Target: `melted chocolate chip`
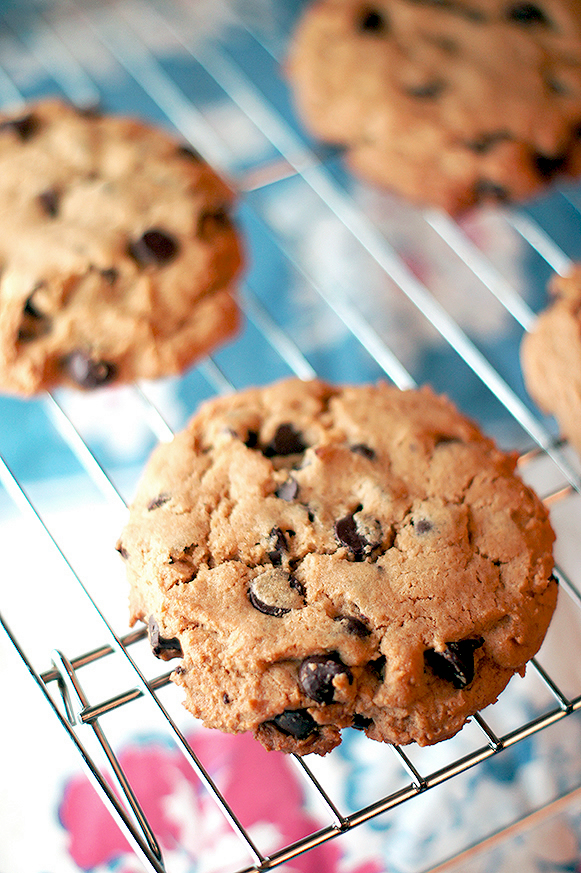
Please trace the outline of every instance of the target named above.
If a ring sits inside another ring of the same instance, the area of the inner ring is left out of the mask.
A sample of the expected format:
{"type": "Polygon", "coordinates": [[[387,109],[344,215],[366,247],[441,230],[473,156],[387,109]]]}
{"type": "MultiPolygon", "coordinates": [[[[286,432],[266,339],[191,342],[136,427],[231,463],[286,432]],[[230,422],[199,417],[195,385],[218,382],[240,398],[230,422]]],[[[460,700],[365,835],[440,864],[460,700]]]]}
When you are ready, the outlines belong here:
{"type": "Polygon", "coordinates": [[[25,303],[22,320],[18,334],[18,340],[22,342],[29,342],[34,340],[49,333],[51,329],[51,320],[35,305],[34,298],[36,290],[42,286],[38,286],[29,296],[25,303]]]}
{"type": "Polygon", "coordinates": [[[535,166],[542,178],[549,181],[555,176],[565,170],[568,159],[567,153],[554,156],[547,156],[537,152],[534,156],[535,166]]]}
{"type": "Polygon", "coordinates": [[[362,715],[358,713],[353,714],[352,726],[353,728],[364,731],[373,725],[373,719],[362,715]]]}
{"type": "Polygon", "coordinates": [[[345,675],[351,685],[353,678],[352,672],[341,660],[338,654],[331,653],[323,655],[313,655],[303,661],[299,669],[299,684],[302,691],[310,698],[320,704],[329,704],[333,702],[335,691],[333,681],[337,676],[345,675]]]}
{"type": "Polygon", "coordinates": [[[438,677],[453,684],[455,688],[461,689],[468,686],[474,678],[474,651],[483,645],[484,639],[480,637],[474,639],[468,639],[446,643],[446,648],[442,652],[431,649],[425,650],[424,655],[425,662],[438,677]]]}
{"type": "Polygon", "coordinates": [[[152,511],[160,507],[166,503],[170,500],[170,495],[166,493],[161,493],[154,498],[150,501],[147,507],[148,511],[152,511]]]}
{"type": "Polygon", "coordinates": [[[360,455],[369,459],[369,460],[373,460],[376,458],[376,454],[374,450],[365,444],[360,443],[351,446],[350,449],[353,453],[360,455]]]}
{"type": "Polygon", "coordinates": [[[225,692],[224,692],[222,696],[223,702],[227,705],[231,703],[231,699],[229,695],[225,692]]]}
{"type": "Polygon", "coordinates": [[[151,616],[148,623],[148,637],[152,652],[155,656],[163,660],[169,660],[173,658],[183,657],[183,652],[178,638],[165,638],[161,636],[159,626],[155,618],[151,616]]]}
{"type": "Polygon", "coordinates": [[[407,94],[412,97],[420,99],[437,99],[446,88],[446,83],[440,79],[436,79],[417,86],[409,86],[405,89],[407,94]]]}
{"type": "Polygon", "coordinates": [[[100,270],[101,275],[105,281],[107,281],[110,285],[114,284],[118,277],[118,270],[112,267],[100,270]]]}
{"type": "Polygon", "coordinates": [[[363,553],[366,543],[359,533],[354,516],[356,512],[360,511],[362,507],[360,505],[354,512],[344,517],[336,522],[334,527],[336,536],[340,543],[348,548],[356,554],[363,553]]]}
{"type": "Polygon", "coordinates": [[[267,457],[282,456],[287,456],[304,452],[307,447],[304,442],[301,434],[296,431],[290,423],[284,423],[279,425],[273,437],[263,450],[263,454],[267,457]]]}
{"type": "Polygon", "coordinates": [[[417,5],[432,6],[449,12],[470,21],[478,22],[482,22],[486,20],[485,14],[480,10],[473,8],[455,0],[413,0],[417,5]]]}
{"type": "Polygon", "coordinates": [[[306,709],[300,709],[298,710],[286,710],[282,713],[274,717],[273,722],[279,730],[299,740],[305,739],[319,728],[313,718],[306,709]]]}
{"type": "Polygon", "coordinates": [[[39,120],[31,113],[16,119],[11,119],[0,122],[0,132],[7,132],[11,131],[17,134],[22,141],[26,141],[32,137],[37,131],[39,127],[39,120]]]}
{"type": "Polygon", "coordinates": [[[171,261],[176,255],[178,251],[178,244],[176,240],[166,232],[159,229],[150,229],[143,234],[138,240],[130,242],[128,246],[128,252],[139,265],[144,267],[152,264],[159,265],[164,265],[171,261]]]}
{"type": "Polygon", "coordinates": [[[374,660],[369,662],[368,666],[372,674],[381,682],[383,682],[385,675],[386,658],[383,654],[380,657],[374,660]]]}
{"type": "Polygon", "coordinates": [[[274,527],[270,532],[269,537],[271,549],[268,553],[269,559],[274,566],[280,566],[282,562],[282,555],[286,552],[288,547],[286,538],[284,533],[279,527],[274,527]]]}
{"type": "Polygon", "coordinates": [[[42,209],[50,217],[56,217],[59,211],[60,199],[59,193],[54,189],[48,189],[38,195],[38,199],[42,209]]]}
{"type": "Polygon", "coordinates": [[[566,95],[570,93],[570,87],[551,74],[545,74],[544,80],[546,87],[553,93],[561,95],[566,95]]]}
{"type": "Polygon", "coordinates": [[[539,25],[547,27],[551,26],[551,22],[541,7],[536,4],[530,3],[515,3],[510,6],[506,13],[506,18],[510,21],[526,27],[530,26],[539,25]]]}
{"type": "Polygon", "coordinates": [[[490,198],[502,202],[508,201],[510,197],[508,190],[503,186],[491,180],[485,179],[481,179],[477,181],[475,188],[475,194],[478,199],[490,198]]]}
{"type": "Polygon", "coordinates": [[[197,233],[200,238],[206,240],[211,238],[217,233],[230,228],[232,223],[228,209],[225,207],[221,207],[212,211],[203,212],[199,217],[197,233]]]}
{"type": "Polygon", "coordinates": [[[388,29],[388,22],[384,13],[373,7],[369,7],[362,10],[359,17],[357,24],[359,30],[364,33],[383,34],[387,33],[388,29]]]}
{"type": "Polygon", "coordinates": [[[250,581],[247,595],[251,604],[255,609],[263,614],[279,618],[287,614],[293,609],[304,607],[303,590],[289,574],[280,569],[274,567],[260,573],[250,581]]]}
{"type": "Polygon", "coordinates": [[[202,163],[203,159],[200,153],[194,148],[188,144],[180,144],[177,149],[178,155],[185,157],[190,160],[196,163],[202,163]]]}
{"type": "Polygon", "coordinates": [[[436,433],[434,436],[434,448],[438,447],[442,445],[456,444],[462,442],[461,438],[456,435],[452,434],[440,433],[436,433]]]}
{"type": "Polygon", "coordinates": [[[364,638],[370,635],[371,631],[365,622],[357,617],[342,615],[337,617],[333,620],[342,622],[344,628],[347,633],[360,638],[364,638]]]}
{"type": "Polygon", "coordinates": [[[486,154],[490,152],[499,144],[512,138],[510,134],[506,131],[496,131],[483,134],[478,138],[465,143],[466,147],[472,151],[479,154],[486,154]]]}
{"type": "Polygon", "coordinates": [[[297,497],[299,489],[298,483],[292,477],[288,477],[279,487],[275,492],[275,496],[288,502],[292,501],[297,497]]]}
{"type": "Polygon", "coordinates": [[[81,350],[76,350],[67,356],[64,360],[64,366],[70,378],[78,385],[83,388],[92,389],[102,386],[114,380],[117,374],[116,368],[114,364],[101,360],[95,360],[87,353],[81,350]]]}
{"type": "Polygon", "coordinates": [[[295,591],[303,598],[305,597],[305,591],[304,587],[298,580],[291,576],[290,579],[290,587],[295,591]]]}
{"type": "Polygon", "coordinates": [[[364,519],[359,516],[362,507],[358,506],[354,512],[337,521],[334,526],[335,534],[340,543],[348,548],[357,560],[362,560],[371,553],[374,548],[381,542],[381,529],[379,523],[374,520],[364,519]]]}
{"type": "Polygon", "coordinates": [[[258,433],[254,431],[248,431],[247,436],[244,442],[247,448],[253,449],[257,447],[258,443],[258,433]]]}
{"type": "Polygon", "coordinates": [[[427,519],[420,519],[412,523],[414,527],[415,532],[419,535],[424,535],[432,530],[433,528],[432,522],[427,519]]]}

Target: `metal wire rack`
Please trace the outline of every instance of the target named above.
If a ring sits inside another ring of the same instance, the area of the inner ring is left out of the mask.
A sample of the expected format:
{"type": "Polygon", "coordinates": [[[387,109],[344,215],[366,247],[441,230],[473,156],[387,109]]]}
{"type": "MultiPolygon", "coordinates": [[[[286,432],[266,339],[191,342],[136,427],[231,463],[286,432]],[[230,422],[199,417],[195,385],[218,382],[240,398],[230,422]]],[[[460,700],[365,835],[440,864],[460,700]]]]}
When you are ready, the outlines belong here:
{"type": "MultiPolygon", "coordinates": [[[[581,254],[581,188],[570,184],[521,209],[482,210],[457,222],[435,211],[420,211],[356,182],[345,173],[339,155],[310,143],[294,116],[282,70],[285,49],[300,3],[200,3],[129,0],[99,4],[68,1],[2,5],[0,12],[0,103],[14,105],[47,93],[60,93],[80,105],[100,104],[108,110],[142,115],[175,129],[236,184],[241,196],[240,222],[247,236],[251,264],[242,293],[247,326],[240,338],[181,378],[108,391],[106,401],[59,391],[35,401],[1,400],[0,506],[8,533],[20,529],[66,582],[66,597],[74,601],[64,617],[61,600],[43,636],[28,637],[29,594],[5,599],[0,622],[39,690],[80,755],[89,776],[147,870],[166,871],[160,845],[109,737],[110,717],[146,702],[240,839],[249,859],[238,873],[270,869],[394,809],[570,716],[581,708],[581,678],[562,669],[578,649],[581,572],[575,548],[581,532],[580,465],[568,446],[556,438],[555,425],[530,404],[520,378],[517,343],[543,303],[545,283],[552,271],[564,272],[581,254]],[[549,507],[558,536],[556,569],[562,592],[555,627],[528,674],[539,688],[533,714],[512,724],[487,713],[477,715],[461,734],[471,739],[459,751],[451,740],[447,762],[436,766],[416,751],[393,747],[401,771],[390,792],[349,811],[325,784],[324,771],[308,758],[295,761],[326,822],[299,840],[266,853],[251,836],[180,729],[167,672],[155,676],[142,629],[127,634],[119,567],[98,554],[108,552],[152,443],[170,438],[204,397],[291,373],[339,380],[387,378],[403,389],[425,381],[446,392],[505,446],[519,451],[521,474],[538,489],[549,507]],[[81,655],[66,655],[71,614],[79,626],[88,610],[97,642],[81,655]],[[75,512],[89,493],[88,510],[79,509],[87,539],[75,544],[51,508],[57,493],[59,508],[75,512]],[[110,434],[127,426],[140,436],[120,448],[110,434]],[[95,669],[104,677],[96,694],[84,691],[95,669]],[[120,424],[102,415],[123,410],[120,424]],[[95,513],[107,521],[95,536],[95,513]],[[75,483],[65,494],[58,484],[75,483]]],[[[39,597],[37,560],[25,579],[39,597]]],[[[4,574],[14,571],[4,557],[4,574]]]]}

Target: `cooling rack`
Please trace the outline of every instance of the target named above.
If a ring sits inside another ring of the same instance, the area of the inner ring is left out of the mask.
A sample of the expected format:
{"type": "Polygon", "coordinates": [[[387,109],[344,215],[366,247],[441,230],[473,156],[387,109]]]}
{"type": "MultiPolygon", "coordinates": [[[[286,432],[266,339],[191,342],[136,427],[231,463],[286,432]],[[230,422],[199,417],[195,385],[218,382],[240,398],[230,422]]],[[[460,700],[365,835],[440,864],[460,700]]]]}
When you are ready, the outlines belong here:
{"type": "MultiPolygon", "coordinates": [[[[244,873],[275,868],[327,842],[396,813],[410,802],[485,766],[490,759],[574,722],[581,705],[581,672],[577,667],[581,621],[581,570],[576,549],[581,532],[580,461],[526,396],[518,362],[519,341],[546,300],[546,280],[581,257],[581,186],[567,184],[522,208],[481,209],[457,222],[436,211],[416,209],[350,178],[338,153],[309,141],[295,116],[283,71],[286,45],[302,3],[296,2],[81,2],[58,2],[3,3],[0,7],[0,103],[13,106],[46,94],[61,94],[77,104],[146,117],[176,131],[231,180],[240,193],[239,222],[247,240],[249,266],[243,288],[244,329],[238,339],[181,377],[81,395],[62,390],[35,400],[0,399],[0,496],[3,591],[0,623],[35,687],[77,753],[90,779],[145,869],[169,872],[160,844],[116,748],[127,723],[145,718],[175,746],[240,843],[245,861],[236,856],[228,870],[244,873]],[[557,535],[556,560],[562,597],[546,641],[523,679],[514,679],[498,704],[475,716],[458,737],[430,750],[378,746],[361,735],[352,740],[372,766],[390,775],[373,796],[347,799],[330,769],[336,750],[323,760],[294,759],[320,824],[297,840],[265,849],[221,789],[210,763],[194,752],[168,672],[158,673],[142,628],[128,632],[123,574],[113,547],[146,457],[156,441],[170,439],[204,398],[291,374],[353,382],[385,378],[404,389],[425,382],[446,393],[504,447],[518,452],[520,472],[549,506],[557,535]]],[[[581,786],[581,772],[564,762],[562,778],[545,794],[534,792],[533,807],[549,803],[581,786]]],[[[448,850],[451,856],[509,822],[494,817],[448,850]]],[[[423,857],[413,869],[425,870],[447,859],[423,857]]]]}

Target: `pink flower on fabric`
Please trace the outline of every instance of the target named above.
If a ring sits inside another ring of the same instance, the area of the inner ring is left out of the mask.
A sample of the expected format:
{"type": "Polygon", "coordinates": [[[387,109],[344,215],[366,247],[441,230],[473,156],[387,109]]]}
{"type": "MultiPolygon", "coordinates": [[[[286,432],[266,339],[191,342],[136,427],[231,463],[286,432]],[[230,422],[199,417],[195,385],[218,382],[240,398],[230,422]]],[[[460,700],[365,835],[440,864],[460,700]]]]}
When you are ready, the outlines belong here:
{"type": "MultiPolygon", "coordinates": [[[[252,859],[244,844],[232,829],[182,753],[161,739],[134,741],[118,757],[160,845],[168,868],[209,873],[224,873],[252,865],[252,859]]],[[[234,736],[201,729],[188,738],[190,745],[259,849],[266,855],[315,831],[327,822],[318,820],[305,808],[302,782],[291,760],[279,753],[268,753],[249,735],[234,736]]],[[[113,869],[118,873],[136,873],[140,867],[126,839],[86,777],[78,774],[65,784],[58,817],[69,836],[69,850],[72,860],[84,871],[113,869]]],[[[281,869],[301,873],[381,873],[385,867],[376,856],[351,862],[344,855],[340,837],[301,855],[281,869]]]]}

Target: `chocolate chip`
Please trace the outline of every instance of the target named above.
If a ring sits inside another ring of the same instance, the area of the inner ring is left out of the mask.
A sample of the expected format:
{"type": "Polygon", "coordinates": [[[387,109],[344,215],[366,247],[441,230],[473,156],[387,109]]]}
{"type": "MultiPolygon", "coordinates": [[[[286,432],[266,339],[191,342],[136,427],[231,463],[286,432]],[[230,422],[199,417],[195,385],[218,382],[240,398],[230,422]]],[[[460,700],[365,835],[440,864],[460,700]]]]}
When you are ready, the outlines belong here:
{"type": "Polygon", "coordinates": [[[227,705],[231,703],[231,699],[229,695],[225,692],[224,692],[222,696],[223,702],[227,705]]]}
{"type": "Polygon", "coordinates": [[[517,3],[511,5],[506,12],[506,18],[510,21],[525,26],[541,25],[546,27],[551,26],[551,22],[539,5],[528,3],[517,3]]]}
{"type": "Polygon", "coordinates": [[[436,99],[446,89],[446,83],[440,79],[436,79],[417,86],[408,86],[405,90],[409,96],[420,99],[436,99]]]}
{"type": "Polygon", "coordinates": [[[417,5],[432,6],[442,9],[466,19],[470,21],[478,22],[482,22],[486,20],[485,14],[480,10],[467,6],[463,3],[456,0],[413,0],[417,5]]]}
{"type": "Polygon", "coordinates": [[[129,555],[126,549],[121,542],[118,542],[115,547],[117,551],[124,560],[128,560],[129,556],[129,555]]]}
{"type": "Polygon", "coordinates": [[[148,511],[154,510],[160,507],[166,503],[170,500],[170,495],[166,493],[162,493],[157,496],[151,500],[147,507],[148,511]]]}
{"type": "Polygon", "coordinates": [[[252,449],[257,447],[258,443],[258,433],[254,431],[248,431],[247,436],[244,442],[247,447],[252,449]]]}
{"type": "Polygon", "coordinates": [[[34,340],[49,333],[51,329],[51,320],[38,307],[34,302],[34,298],[37,290],[43,286],[39,285],[33,291],[26,300],[23,311],[23,315],[18,334],[18,340],[22,342],[29,342],[34,340]]]}
{"type": "Polygon", "coordinates": [[[292,501],[297,497],[299,489],[298,483],[292,477],[288,477],[279,487],[275,492],[275,496],[288,502],[292,501]]]}
{"type": "Polygon", "coordinates": [[[462,442],[461,438],[456,435],[452,434],[440,433],[434,433],[434,448],[438,447],[442,445],[447,445],[462,442]]]}
{"type": "Polygon", "coordinates": [[[482,134],[479,138],[465,142],[466,147],[472,151],[479,154],[486,154],[493,150],[499,143],[512,139],[511,134],[506,131],[496,131],[482,134]]]}
{"type": "Polygon", "coordinates": [[[60,197],[58,192],[54,189],[48,189],[39,194],[38,197],[39,202],[44,212],[50,217],[56,217],[59,210],[60,197]]]}
{"type": "Polygon", "coordinates": [[[228,208],[224,206],[211,211],[203,212],[199,217],[197,233],[200,238],[206,240],[211,238],[217,233],[230,228],[232,224],[228,208]]]}
{"type": "Polygon", "coordinates": [[[508,190],[503,186],[491,180],[485,179],[481,179],[477,181],[474,189],[477,199],[486,199],[490,198],[502,202],[508,201],[510,198],[508,190]]]}
{"type": "Polygon", "coordinates": [[[354,713],[352,723],[352,727],[358,730],[364,731],[373,725],[373,719],[362,715],[358,713],[354,713]]]}
{"type": "Polygon", "coordinates": [[[284,532],[278,527],[273,527],[269,535],[269,549],[268,556],[274,566],[280,566],[282,562],[282,556],[288,549],[287,542],[284,532]]]}
{"type": "Polygon", "coordinates": [[[164,265],[171,261],[176,255],[178,251],[178,244],[176,240],[166,232],[159,229],[150,229],[143,234],[138,240],[130,242],[128,246],[128,252],[139,265],[144,267],[152,264],[159,265],[164,265]]]}
{"type": "Polygon", "coordinates": [[[381,682],[383,682],[385,675],[386,658],[383,654],[380,657],[374,660],[369,662],[368,667],[372,674],[381,682]]]}
{"type": "Polygon", "coordinates": [[[118,270],[112,267],[100,270],[101,275],[105,281],[107,281],[110,285],[114,284],[118,277],[118,270]]]}
{"type": "Polygon", "coordinates": [[[304,599],[305,595],[305,591],[304,587],[298,580],[291,576],[290,579],[290,585],[292,589],[299,593],[300,597],[304,599]]]}
{"type": "Polygon", "coordinates": [[[544,77],[545,84],[550,92],[560,95],[566,95],[570,93],[570,87],[565,83],[561,81],[551,74],[546,74],[544,77]]]}
{"type": "Polygon", "coordinates": [[[148,637],[152,652],[155,656],[163,660],[169,660],[173,658],[183,657],[183,652],[178,638],[165,638],[161,636],[159,625],[153,616],[150,616],[148,624],[148,637]]]}
{"type": "Polygon", "coordinates": [[[296,431],[290,423],[284,423],[279,425],[273,437],[263,450],[263,454],[267,457],[282,456],[287,456],[304,452],[307,447],[303,441],[301,434],[296,431]]]}
{"type": "Polygon", "coordinates": [[[365,544],[358,531],[356,522],[354,517],[355,513],[361,510],[363,506],[359,505],[355,511],[339,520],[335,524],[335,533],[340,543],[344,545],[354,552],[363,551],[365,544]]]}
{"type": "Polygon", "coordinates": [[[536,168],[543,179],[549,181],[555,176],[566,169],[568,158],[567,153],[554,156],[547,156],[537,152],[534,156],[534,161],[536,168]]]}
{"type": "Polygon", "coordinates": [[[426,663],[438,677],[452,683],[454,687],[460,689],[469,685],[474,677],[474,651],[483,645],[484,641],[482,637],[446,643],[445,651],[437,651],[433,649],[429,649],[424,652],[424,658],[426,663]]]}
{"type": "Polygon", "coordinates": [[[310,698],[320,704],[330,704],[334,701],[335,688],[333,681],[336,677],[345,675],[351,685],[353,678],[352,672],[341,660],[338,654],[332,653],[321,655],[314,655],[307,658],[302,662],[299,671],[299,684],[303,692],[310,698]]]}
{"type": "Polygon", "coordinates": [[[350,449],[353,453],[360,455],[369,459],[369,460],[373,460],[376,458],[376,454],[374,450],[365,444],[360,443],[351,446],[350,449]]]}
{"type": "Polygon", "coordinates": [[[334,526],[335,534],[340,543],[348,548],[357,560],[363,560],[365,556],[370,555],[372,551],[381,541],[381,527],[377,520],[361,515],[362,506],[358,506],[354,512],[337,521],[334,526]]]}
{"type": "Polygon", "coordinates": [[[81,350],[76,350],[67,356],[63,361],[65,369],[72,380],[82,388],[93,389],[109,383],[115,378],[117,373],[115,365],[102,360],[95,360],[87,353],[81,350]]]}
{"type": "Polygon", "coordinates": [[[346,632],[352,635],[360,638],[364,638],[370,635],[371,631],[365,622],[357,617],[342,615],[337,617],[333,620],[342,622],[346,632]]]}
{"type": "Polygon", "coordinates": [[[35,134],[39,127],[39,121],[37,117],[32,114],[27,115],[14,119],[5,120],[0,123],[0,132],[11,131],[15,132],[22,141],[27,141],[35,134]]]}
{"type": "Polygon", "coordinates": [[[412,522],[415,532],[419,535],[424,535],[432,530],[433,526],[432,522],[427,519],[421,519],[412,522]]]}
{"type": "Polygon", "coordinates": [[[388,30],[388,22],[384,13],[373,7],[369,7],[362,10],[359,16],[357,24],[359,30],[364,33],[385,34],[388,30]]]}
{"type": "Polygon", "coordinates": [[[180,144],[177,149],[178,155],[188,158],[188,159],[197,163],[202,163],[203,159],[200,153],[194,148],[188,144],[180,144]]]}
{"type": "Polygon", "coordinates": [[[289,574],[278,568],[273,568],[260,573],[251,580],[248,590],[248,598],[252,606],[260,612],[273,617],[282,617],[293,609],[304,607],[304,602],[302,592],[289,574]]]}
{"type": "Polygon", "coordinates": [[[313,718],[306,709],[299,709],[297,710],[286,710],[282,713],[274,717],[273,722],[279,730],[299,740],[305,739],[319,728],[313,718]]]}

